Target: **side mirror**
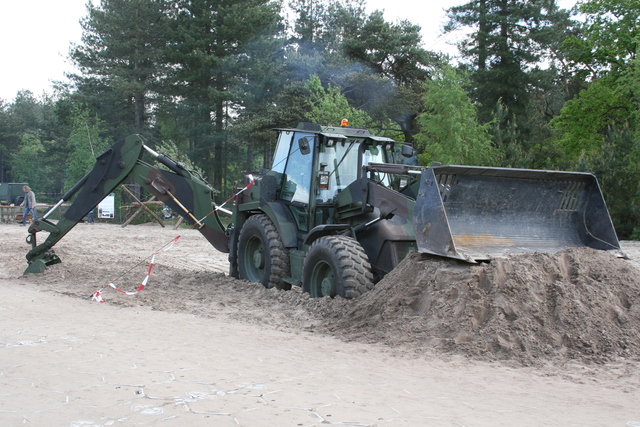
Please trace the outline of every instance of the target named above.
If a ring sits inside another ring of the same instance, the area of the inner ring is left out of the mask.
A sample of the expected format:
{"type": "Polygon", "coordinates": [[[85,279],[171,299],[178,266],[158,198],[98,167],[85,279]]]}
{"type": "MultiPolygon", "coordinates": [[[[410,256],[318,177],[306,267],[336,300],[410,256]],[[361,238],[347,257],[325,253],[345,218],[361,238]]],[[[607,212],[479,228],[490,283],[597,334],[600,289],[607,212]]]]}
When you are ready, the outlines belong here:
{"type": "Polygon", "coordinates": [[[302,155],[308,155],[311,151],[311,142],[313,141],[312,137],[306,136],[308,137],[303,137],[298,140],[299,150],[302,155]]]}
{"type": "Polygon", "coordinates": [[[408,158],[412,157],[414,154],[414,149],[412,144],[403,144],[401,153],[403,157],[408,158]]]}

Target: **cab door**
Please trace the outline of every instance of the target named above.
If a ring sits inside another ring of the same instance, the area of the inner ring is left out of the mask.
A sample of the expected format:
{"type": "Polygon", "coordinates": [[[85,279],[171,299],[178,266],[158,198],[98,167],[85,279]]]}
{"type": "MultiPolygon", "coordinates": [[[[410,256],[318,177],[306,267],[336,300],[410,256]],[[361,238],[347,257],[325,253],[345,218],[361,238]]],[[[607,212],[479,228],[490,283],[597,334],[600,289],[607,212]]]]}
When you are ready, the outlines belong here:
{"type": "Polygon", "coordinates": [[[296,221],[298,229],[303,232],[309,231],[309,217],[310,199],[313,188],[313,161],[315,141],[315,134],[303,132],[295,132],[292,139],[289,151],[284,168],[284,176],[280,193],[280,199],[287,203],[296,221]]]}

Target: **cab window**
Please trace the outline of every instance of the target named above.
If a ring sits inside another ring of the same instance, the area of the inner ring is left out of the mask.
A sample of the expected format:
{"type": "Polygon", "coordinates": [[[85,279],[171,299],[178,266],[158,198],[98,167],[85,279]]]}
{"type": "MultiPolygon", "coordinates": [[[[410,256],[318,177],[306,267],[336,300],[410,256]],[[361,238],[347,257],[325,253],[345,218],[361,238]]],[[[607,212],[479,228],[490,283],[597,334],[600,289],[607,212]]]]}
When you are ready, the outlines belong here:
{"type": "Polygon", "coordinates": [[[282,193],[282,200],[309,204],[309,190],[311,186],[314,138],[314,134],[296,132],[291,143],[284,171],[286,178],[282,193]]]}
{"type": "Polygon", "coordinates": [[[276,149],[274,156],[273,163],[271,169],[276,172],[283,173],[286,165],[286,161],[289,154],[289,151],[293,134],[293,132],[289,131],[284,131],[280,133],[276,149]]]}
{"type": "Polygon", "coordinates": [[[337,194],[357,179],[358,167],[359,148],[362,142],[361,139],[348,138],[344,140],[327,142],[321,146],[319,157],[319,171],[327,173],[329,178],[326,190],[319,187],[317,199],[322,203],[331,202],[337,194]]]}

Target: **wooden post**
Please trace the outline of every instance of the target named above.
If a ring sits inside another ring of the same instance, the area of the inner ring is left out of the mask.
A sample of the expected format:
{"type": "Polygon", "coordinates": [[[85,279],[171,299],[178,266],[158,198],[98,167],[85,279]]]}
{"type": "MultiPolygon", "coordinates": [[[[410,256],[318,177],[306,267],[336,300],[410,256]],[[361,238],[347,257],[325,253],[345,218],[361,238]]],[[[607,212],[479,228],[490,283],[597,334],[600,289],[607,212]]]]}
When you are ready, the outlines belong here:
{"type": "Polygon", "coordinates": [[[142,212],[142,206],[140,206],[122,225],[121,227],[126,227],[132,220],[136,218],[138,214],[142,212]]]}
{"type": "MultiPolygon", "coordinates": [[[[164,222],[153,212],[145,205],[145,202],[142,202],[136,198],[134,194],[133,194],[124,184],[120,186],[136,201],[140,204],[140,208],[121,226],[124,227],[127,225],[144,209],[164,228],[165,226],[164,222]]],[[[148,200],[149,202],[154,200],[155,196],[148,200]]]]}
{"type": "Polygon", "coordinates": [[[181,216],[180,215],[173,229],[176,230],[178,229],[180,225],[184,218],[181,216]]]}

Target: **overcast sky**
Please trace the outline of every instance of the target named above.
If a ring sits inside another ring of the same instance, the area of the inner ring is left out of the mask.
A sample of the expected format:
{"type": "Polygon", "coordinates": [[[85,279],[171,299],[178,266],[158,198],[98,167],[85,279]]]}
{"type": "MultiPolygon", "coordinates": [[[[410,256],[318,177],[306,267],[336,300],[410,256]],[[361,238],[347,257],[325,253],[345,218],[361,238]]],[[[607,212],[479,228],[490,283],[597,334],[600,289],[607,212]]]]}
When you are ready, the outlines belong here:
{"type": "MultiPolygon", "coordinates": [[[[64,80],[64,72],[74,70],[66,59],[71,41],[79,44],[81,36],[79,21],[86,13],[85,5],[87,0],[27,0],[25,1],[3,1],[0,16],[0,56],[2,63],[0,70],[0,98],[12,103],[17,92],[23,89],[30,90],[36,95],[51,91],[52,81],[64,80]]],[[[456,51],[446,42],[453,40],[451,36],[440,37],[441,29],[446,20],[444,10],[452,6],[463,4],[469,0],[441,0],[437,1],[417,0],[367,0],[369,12],[377,9],[384,10],[386,19],[395,23],[402,18],[422,26],[424,48],[429,50],[446,52],[451,54],[456,51]]],[[[577,0],[558,0],[560,7],[568,8],[574,5],[577,0]]]]}

